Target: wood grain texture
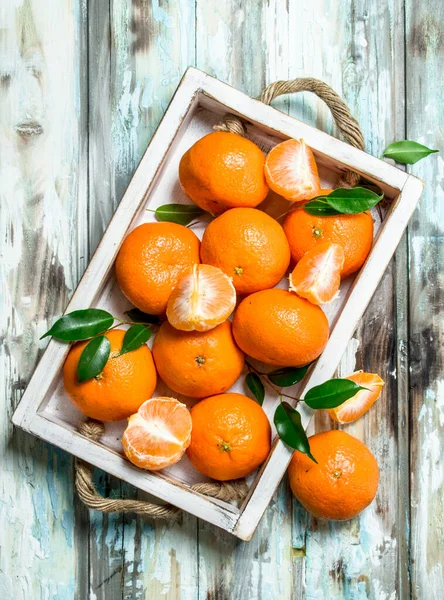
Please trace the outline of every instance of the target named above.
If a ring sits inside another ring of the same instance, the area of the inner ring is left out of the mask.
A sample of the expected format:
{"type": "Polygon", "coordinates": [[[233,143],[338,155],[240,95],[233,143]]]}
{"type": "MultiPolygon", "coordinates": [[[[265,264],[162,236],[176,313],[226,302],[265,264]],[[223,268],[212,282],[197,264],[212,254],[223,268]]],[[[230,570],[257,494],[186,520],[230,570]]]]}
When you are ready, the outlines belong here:
{"type": "MultiPolygon", "coordinates": [[[[442,456],[442,282],[436,276],[443,259],[442,158],[435,156],[412,168],[429,186],[407,238],[401,246],[341,363],[341,375],[360,367],[380,373],[388,381],[384,396],[365,418],[347,429],[370,444],[381,466],[381,485],[376,504],[349,524],[324,524],[313,519],[291,498],[286,482],[281,486],[252,541],[246,544],[188,515],[173,527],[87,511],[73,496],[70,459],[65,454],[11,428],[9,418],[40,354],[37,338],[62,309],[93,252],[186,66],[192,63],[254,96],[274,79],[311,75],[323,79],[343,95],[363,128],[368,151],[378,156],[389,142],[406,137],[443,149],[442,118],[443,7],[440,0],[429,0],[420,7],[412,0],[401,0],[329,2],[325,0],[208,3],[203,0],[131,0],[95,1],[15,0],[0,6],[0,97],[2,102],[0,158],[2,223],[8,224],[0,241],[3,296],[2,329],[7,333],[1,348],[6,405],[0,414],[0,476],[0,598],[103,600],[143,598],[230,600],[293,598],[344,598],[369,599],[440,598],[444,587],[442,566],[444,539],[442,456]],[[410,280],[407,286],[407,258],[410,266],[410,280]]],[[[278,99],[274,105],[326,131],[335,132],[327,109],[310,96],[278,99]]],[[[101,492],[134,496],[135,490],[100,472],[95,475],[101,492]]],[[[322,415],[316,421],[317,431],[331,426],[322,415]]]]}
{"type": "Polygon", "coordinates": [[[85,243],[77,234],[82,222],[87,200],[85,146],[87,142],[84,79],[79,67],[78,47],[85,22],[80,3],[72,2],[68,6],[53,0],[47,2],[43,12],[41,3],[33,0],[14,0],[1,6],[0,55],[1,140],[0,149],[1,192],[0,204],[2,229],[1,245],[2,323],[2,385],[5,395],[0,414],[0,518],[2,525],[0,548],[0,597],[5,598],[56,598],[70,600],[75,595],[79,535],[74,523],[71,461],[68,455],[17,430],[13,430],[9,420],[44,346],[38,339],[55,315],[62,311],[84,265],[85,243]]]}
{"type": "MultiPolygon", "coordinates": [[[[194,62],[194,3],[188,2],[162,4],[141,0],[126,1],[116,0],[111,3],[92,2],[89,11],[89,165],[90,197],[88,230],[84,232],[90,242],[90,256],[96,247],[125,189],[186,67],[194,62]]],[[[153,526],[142,521],[117,515],[104,516],[91,512],[90,559],[90,590],[96,600],[133,599],[144,598],[148,590],[151,597],[193,598],[197,572],[197,545],[196,518],[185,514],[182,522],[170,529],[164,525],[153,526]]],[[[128,497],[138,497],[138,493],[130,486],[104,474],[100,476],[102,492],[128,497]]]]}
{"type": "Polygon", "coordinates": [[[436,125],[444,119],[444,104],[436,99],[442,92],[442,78],[439,74],[444,56],[444,5],[438,1],[427,2],[427,6],[419,6],[409,0],[406,5],[406,30],[407,66],[406,77],[407,137],[439,149],[441,153],[433,160],[420,163],[411,167],[411,171],[427,182],[425,192],[409,229],[410,277],[409,281],[410,303],[410,343],[409,347],[411,427],[410,463],[411,473],[411,567],[412,597],[418,599],[426,597],[435,600],[442,596],[444,588],[444,568],[443,559],[444,537],[444,471],[441,463],[444,447],[444,386],[443,382],[444,314],[443,278],[444,250],[444,194],[442,185],[444,168],[442,153],[444,149],[444,137],[442,128],[436,125]]]}
{"type": "MultiPolygon", "coordinates": [[[[285,487],[281,486],[252,540],[247,544],[240,542],[228,534],[216,531],[203,522],[198,522],[199,540],[199,600],[229,600],[233,598],[246,598],[289,597],[291,592],[291,570],[286,566],[290,549],[290,538],[291,500],[285,487]]],[[[271,1],[270,6],[253,0],[243,3],[231,1],[218,4],[216,11],[213,3],[197,3],[196,25],[196,66],[216,77],[254,96],[258,95],[266,84],[266,69],[268,52],[275,53],[282,39],[278,36],[266,36],[266,23],[276,18],[277,3],[271,1]]],[[[270,79],[287,78],[286,71],[273,71],[270,79]]]]}

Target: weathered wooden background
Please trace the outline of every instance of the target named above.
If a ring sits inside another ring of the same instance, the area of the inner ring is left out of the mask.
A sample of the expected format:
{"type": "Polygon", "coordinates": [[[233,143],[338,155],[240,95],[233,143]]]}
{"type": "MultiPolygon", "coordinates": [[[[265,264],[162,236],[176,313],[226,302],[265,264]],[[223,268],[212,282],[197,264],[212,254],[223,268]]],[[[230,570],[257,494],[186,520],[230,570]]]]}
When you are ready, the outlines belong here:
{"type": "MultiPolygon", "coordinates": [[[[369,152],[378,156],[389,142],[408,137],[444,151],[444,3],[440,0],[243,0],[0,0],[0,147],[2,336],[0,434],[0,599],[5,600],[94,600],[171,599],[244,600],[368,598],[441,600],[444,596],[444,388],[442,378],[444,170],[443,155],[433,155],[411,169],[428,184],[418,211],[343,360],[340,371],[348,373],[356,367],[378,372],[388,383],[383,397],[370,413],[347,430],[369,443],[381,466],[381,483],[376,502],[359,518],[343,524],[316,522],[293,500],[284,481],[251,542],[246,544],[187,515],[174,527],[147,524],[139,519],[88,512],[73,495],[71,457],[11,427],[9,418],[45,345],[37,338],[65,307],[186,67],[193,64],[254,96],[272,80],[311,75],[325,80],[341,93],[362,125],[369,152]]],[[[329,114],[313,96],[282,99],[275,106],[334,134],[329,114]]],[[[96,476],[103,492],[133,496],[136,491],[101,473],[96,476]]],[[[321,416],[315,424],[318,431],[332,424],[321,416]]]]}

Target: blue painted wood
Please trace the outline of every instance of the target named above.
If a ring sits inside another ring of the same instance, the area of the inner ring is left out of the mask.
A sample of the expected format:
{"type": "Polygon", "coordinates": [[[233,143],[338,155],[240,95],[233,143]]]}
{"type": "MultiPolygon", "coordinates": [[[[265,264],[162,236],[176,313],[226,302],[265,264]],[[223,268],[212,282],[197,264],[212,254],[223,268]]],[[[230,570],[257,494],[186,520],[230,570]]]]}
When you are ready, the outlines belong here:
{"type": "MultiPolygon", "coordinates": [[[[411,169],[429,184],[418,213],[342,361],[340,373],[347,374],[356,367],[379,372],[387,381],[385,396],[364,419],[347,429],[371,445],[381,466],[381,485],[375,505],[351,523],[328,524],[312,519],[292,497],[284,481],[249,545],[187,515],[178,525],[150,524],[130,516],[105,516],[87,511],[73,495],[71,459],[62,452],[10,428],[9,417],[41,352],[38,338],[54,315],[60,314],[102,234],[186,66],[192,63],[255,96],[270,81],[310,75],[324,79],[343,95],[361,124],[369,152],[379,155],[389,142],[407,136],[442,150],[443,103],[440,92],[444,15],[441,0],[428,0],[419,7],[411,0],[349,0],[345,2],[281,0],[211,3],[200,0],[114,0],[110,3],[48,0],[14,0],[1,6],[0,69],[2,111],[0,155],[2,224],[7,224],[1,240],[2,325],[6,335],[1,349],[6,402],[0,413],[0,598],[108,600],[142,598],[260,600],[280,598],[439,598],[443,587],[443,486],[439,460],[442,454],[442,356],[433,348],[442,334],[442,287],[437,280],[437,267],[442,261],[442,159],[435,155],[411,169]],[[410,411],[405,398],[410,387],[410,411]]],[[[306,94],[301,98],[280,98],[275,106],[325,130],[336,133],[327,110],[306,94]]],[[[105,493],[135,497],[138,492],[105,474],[96,473],[98,487],[105,493]]],[[[331,428],[331,422],[321,414],[314,423],[317,430],[331,428]]]]}

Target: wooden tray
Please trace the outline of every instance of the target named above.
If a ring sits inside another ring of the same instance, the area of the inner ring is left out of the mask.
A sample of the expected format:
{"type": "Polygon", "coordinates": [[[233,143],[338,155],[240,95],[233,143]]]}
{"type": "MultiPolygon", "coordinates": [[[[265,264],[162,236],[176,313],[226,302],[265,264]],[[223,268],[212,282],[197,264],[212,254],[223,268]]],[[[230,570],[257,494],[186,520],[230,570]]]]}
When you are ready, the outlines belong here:
{"type": "MultiPolygon", "coordinates": [[[[342,171],[351,169],[382,188],[386,196],[382,213],[374,209],[375,239],[371,253],[360,272],[342,282],[339,296],[326,310],[331,329],[331,336],[323,353],[304,380],[289,393],[303,395],[305,391],[333,376],[343,353],[396,248],[419,199],[423,186],[420,180],[376,158],[255,100],[194,68],[188,68],[107,229],[67,308],[67,312],[92,306],[102,308],[121,318],[130,305],[116,285],[113,269],[115,257],[126,234],[140,223],[155,220],[153,212],[146,211],[168,202],[190,203],[179,187],[178,166],[181,156],[196,140],[208,133],[227,111],[246,118],[249,137],[265,151],[283,139],[302,137],[313,150],[318,164],[323,187],[336,187],[342,171]]],[[[77,431],[77,424],[85,418],[70,403],[64,392],[61,371],[69,345],[51,340],[12,418],[14,424],[33,434],[167,502],[171,503],[246,540],[251,538],[287,467],[293,451],[279,441],[273,429],[274,441],[269,457],[260,470],[249,477],[250,494],[240,507],[193,492],[189,486],[204,479],[185,458],[176,465],[159,473],[146,472],[132,465],[123,455],[120,440],[126,421],[108,424],[100,442],[89,441],[77,431]]],[[[288,202],[270,194],[261,207],[275,217],[288,210],[288,202]]],[[[271,421],[279,398],[268,393],[263,407],[271,421]]],[[[160,382],[155,394],[175,396],[190,405],[190,400],[177,395],[160,382]]],[[[308,425],[313,412],[303,403],[300,407],[304,428],[308,425]]],[[[232,389],[244,393],[243,375],[232,389]]],[[[195,232],[201,237],[204,225],[195,232]]]]}

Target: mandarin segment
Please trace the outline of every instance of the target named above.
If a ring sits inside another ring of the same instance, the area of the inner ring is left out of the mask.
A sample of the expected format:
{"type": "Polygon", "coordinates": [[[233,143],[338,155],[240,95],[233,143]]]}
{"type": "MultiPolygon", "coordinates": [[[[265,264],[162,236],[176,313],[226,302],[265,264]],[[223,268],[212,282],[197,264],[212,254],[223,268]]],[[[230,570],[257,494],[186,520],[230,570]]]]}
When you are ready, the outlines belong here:
{"type": "Polygon", "coordinates": [[[342,214],[331,216],[316,216],[308,214],[303,207],[298,207],[287,215],[283,224],[283,228],[289,243],[293,261],[297,264],[307,252],[315,247],[328,241],[342,246],[344,253],[344,262],[341,274],[343,278],[359,270],[365,261],[371,249],[373,241],[373,219],[369,212],[354,214],[342,214]]]}
{"type": "Polygon", "coordinates": [[[200,262],[199,254],[200,246],[199,238],[188,228],[174,223],[165,222],[161,223],[146,223],[137,227],[126,237],[118,254],[115,265],[116,279],[123,293],[133,305],[146,313],[156,315],[165,313],[169,296],[183,275],[188,272],[193,265],[200,262]]]}
{"type": "Polygon", "coordinates": [[[215,132],[207,135],[196,142],[182,157],[179,167],[179,177],[181,185],[186,195],[196,204],[204,210],[214,214],[219,214],[230,208],[242,206],[247,207],[255,207],[265,199],[269,189],[265,181],[264,170],[265,157],[257,145],[245,138],[236,134],[228,132],[215,132]]]}
{"type": "Polygon", "coordinates": [[[267,155],[265,165],[265,176],[270,189],[292,202],[299,202],[308,200],[318,195],[321,189],[317,166],[313,153],[304,140],[289,139],[275,146],[267,155]]]}
{"type": "Polygon", "coordinates": [[[155,471],[168,467],[178,462],[182,457],[191,440],[192,421],[189,411],[185,405],[173,398],[167,397],[157,397],[148,400],[142,404],[137,413],[130,416],[127,427],[122,438],[122,444],[125,455],[132,463],[141,468],[155,471]]]}
{"type": "Polygon", "coordinates": [[[385,383],[379,375],[359,371],[347,377],[346,378],[368,389],[359,391],[357,394],[336,408],[326,410],[334,421],[344,424],[353,422],[359,418],[369,410],[380,396],[385,383]]]}
{"type": "Polygon", "coordinates": [[[269,422],[262,408],[255,402],[242,394],[234,393],[227,393],[206,398],[191,408],[192,426],[191,442],[187,451],[187,455],[194,467],[202,474],[221,481],[236,479],[247,476],[264,462],[270,451],[271,430],[269,422]]]}
{"type": "Polygon", "coordinates": [[[116,421],[126,418],[135,413],[143,402],[152,396],[156,385],[157,377],[151,352],[146,344],[135,350],[119,356],[125,334],[125,330],[115,329],[104,334],[110,342],[111,347],[110,356],[103,370],[98,376],[80,383],[77,377],[77,366],[82,352],[89,341],[77,343],[70,350],[64,364],[63,371],[64,387],[72,403],[84,414],[90,418],[102,421],[116,421]]]}
{"type": "Polygon", "coordinates": [[[332,301],[337,295],[339,290],[341,279],[341,272],[344,262],[344,252],[342,246],[330,242],[326,242],[316,246],[307,252],[297,264],[289,278],[289,289],[304,298],[317,305],[325,304],[332,301]]]}
{"type": "Polygon", "coordinates": [[[321,309],[308,301],[282,289],[272,289],[258,292],[247,297],[241,302],[235,313],[233,321],[233,334],[238,345],[245,353],[255,359],[270,365],[299,367],[307,364],[318,358],[326,345],[329,335],[329,327],[327,318],[321,309]]]}
{"type": "Polygon", "coordinates": [[[289,466],[288,473],[291,488],[294,495],[305,508],[317,518],[332,520],[348,520],[356,516],[372,502],[377,492],[379,477],[379,469],[375,458],[369,449],[359,440],[343,431],[334,430],[309,436],[310,450],[318,464],[314,462],[306,455],[296,451],[293,456],[289,466]]]}
{"type": "Polygon", "coordinates": [[[236,306],[236,292],[231,279],[217,267],[202,264],[193,266],[192,270],[181,279],[169,298],[166,314],[170,324],[177,329],[185,331],[206,331],[220,324],[230,316],[236,306]]]}
{"type": "Polygon", "coordinates": [[[201,256],[202,262],[216,266],[233,279],[233,284],[239,294],[244,295],[275,286],[287,272],[290,260],[290,252],[288,243],[281,225],[274,219],[262,211],[250,208],[236,208],[228,211],[211,222],[206,229],[201,243],[201,256]]]}
{"type": "Polygon", "coordinates": [[[165,321],[160,328],[153,345],[153,356],[159,376],[171,389],[180,394],[195,398],[203,398],[207,396],[224,392],[232,386],[241,374],[244,366],[244,353],[236,346],[231,329],[231,324],[228,320],[206,332],[193,331],[189,332],[176,330],[171,324],[165,321]]]}

